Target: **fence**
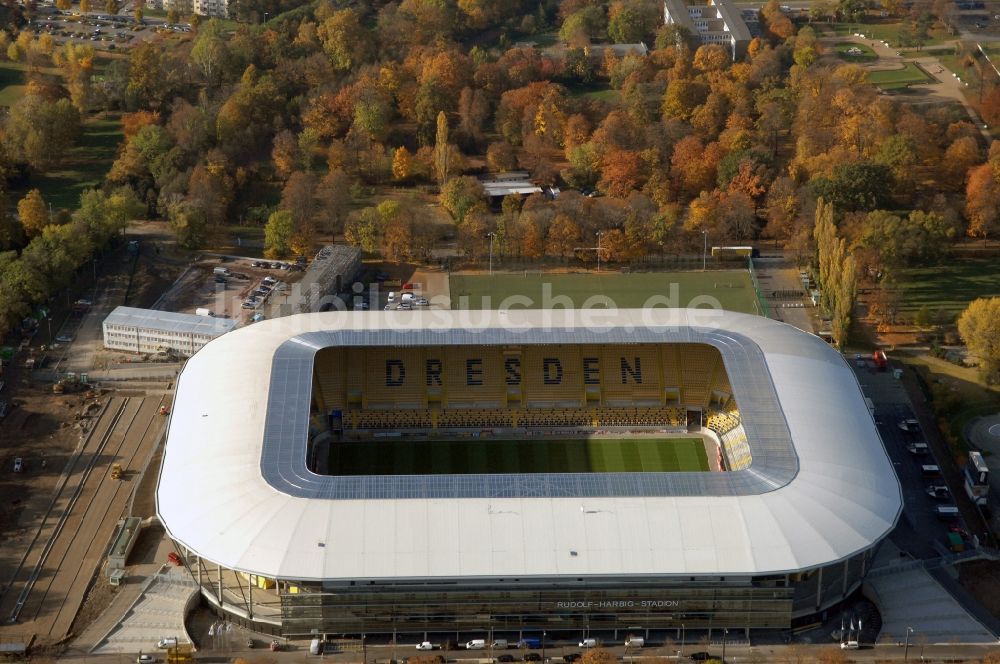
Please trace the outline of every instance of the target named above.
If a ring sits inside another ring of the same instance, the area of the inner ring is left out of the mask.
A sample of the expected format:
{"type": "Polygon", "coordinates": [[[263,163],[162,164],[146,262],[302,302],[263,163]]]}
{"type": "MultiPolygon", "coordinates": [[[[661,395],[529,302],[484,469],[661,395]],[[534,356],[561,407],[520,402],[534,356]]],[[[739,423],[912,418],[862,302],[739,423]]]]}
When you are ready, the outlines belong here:
{"type": "Polygon", "coordinates": [[[769,307],[765,298],[761,290],[760,285],[755,270],[752,257],[747,257],[747,266],[755,294],[758,305],[758,310],[761,315],[767,318],[771,318],[769,307]]]}

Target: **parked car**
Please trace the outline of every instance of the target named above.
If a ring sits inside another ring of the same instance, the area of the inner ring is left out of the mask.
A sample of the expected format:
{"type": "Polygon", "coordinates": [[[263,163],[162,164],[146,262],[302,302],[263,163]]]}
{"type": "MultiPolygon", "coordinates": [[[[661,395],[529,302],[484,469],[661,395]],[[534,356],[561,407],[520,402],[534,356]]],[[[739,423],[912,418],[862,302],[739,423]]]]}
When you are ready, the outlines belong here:
{"type": "Polygon", "coordinates": [[[913,433],[919,433],[921,429],[918,420],[914,419],[906,419],[898,422],[898,427],[902,430],[906,432],[913,433]]]}
{"type": "Polygon", "coordinates": [[[524,654],[523,661],[528,662],[537,662],[541,661],[541,654],[534,652],[530,653],[524,654]]]}
{"type": "Polygon", "coordinates": [[[706,661],[714,659],[718,659],[716,656],[704,651],[699,651],[689,655],[689,659],[693,661],[706,661]]]}
{"type": "Polygon", "coordinates": [[[399,310],[411,310],[413,309],[413,305],[409,302],[401,302],[396,308],[399,310]]]}
{"type": "Polygon", "coordinates": [[[508,663],[514,661],[513,655],[507,654],[502,654],[497,657],[497,661],[503,663],[508,663]]]}
{"type": "Polygon", "coordinates": [[[429,306],[429,302],[427,298],[423,297],[419,297],[414,300],[414,304],[417,306],[429,306]]]}
{"type": "Polygon", "coordinates": [[[13,472],[18,473],[23,472],[23,460],[21,457],[17,457],[14,459],[13,472]]]}
{"type": "Polygon", "coordinates": [[[416,650],[427,651],[433,650],[434,648],[433,644],[428,641],[424,641],[416,644],[416,650]]]}
{"type": "Polygon", "coordinates": [[[154,664],[156,660],[152,655],[140,653],[136,660],[136,664],[154,664]]]}
{"type": "Polygon", "coordinates": [[[64,334],[57,336],[55,340],[62,343],[70,343],[74,341],[74,336],[69,334],[64,334]]]}

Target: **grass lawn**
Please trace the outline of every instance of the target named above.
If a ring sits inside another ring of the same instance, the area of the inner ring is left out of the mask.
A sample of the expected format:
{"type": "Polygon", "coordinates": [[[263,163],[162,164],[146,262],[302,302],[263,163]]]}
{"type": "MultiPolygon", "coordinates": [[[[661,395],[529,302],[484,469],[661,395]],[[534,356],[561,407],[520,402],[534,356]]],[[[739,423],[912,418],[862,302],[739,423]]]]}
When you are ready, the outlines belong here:
{"type": "Polygon", "coordinates": [[[878,71],[872,71],[868,73],[869,82],[884,89],[897,89],[906,87],[913,84],[925,83],[930,81],[927,75],[912,62],[905,62],[903,68],[898,70],[878,71]]]}
{"type": "MultiPolygon", "coordinates": [[[[817,24],[825,27],[837,35],[846,35],[863,34],[865,39],[888,42],[891,47],[900,47],[899,35],[904,23],[897,21],[895,22],[861,23],[856,22],[844,23],[817,24]]],[[[923,43],[923,47],[938,45],[950,41],[954,41],[955,37],[936,24],[929,32],[927,40],[923,43]]]]}
{"type": "Polygon", "coordinates": [[[8,85],[0,89],[0,106],[9,107],[23,97],[27,89],[27,85],[8,85]]]}
{"type": "Polygon", "coordinates": [[[756,297],[748,272],[734,270],[701,272],[570,274],[504,273],[467,275],[455,274],[450,276],[452,309],[492,309],[507,306],[526,308],[637,308],[657,306],[712,308],[717,305],[726,310],[754,314],[758,313],[756,297]],[[530,303],[504,301],[515,296],[528,297],[530,303]]]}
{"type": "Polygon", "coordinates": [[[875,62],[879,58],[872,49],[865,45],[851,42],[840,42],[835,45],[835,49],[839,57],[844,60],[849,62],[862,63],[875,62]]]}
{"type": "Polygon", "coordinates": [[[941,309],[951,317],[957,316],[969,302],[979,297],[1000,296],[1000,261],[988,258],[964,258],[950,261],[940,266],[902,270],[899,275],[898,287],[903,299],[902,309],[910,314],[927,305],[933,313],[941,309]]]}
{"type": "Polygon", "coordinates": [[[550,473],[668,472],[687,472],[708,471],[709,467],[703,439],[697,438],[684,438],[501,440],[477,438],[458,440],[375,440],[338,442],[331,445],[330,470],[335,475],[404,475],[550,473]]]}
{"type": "Polygon", "coordinates": [[[120,116],[115,113],[100,117],[91,117],[83,121],[79,140],[68,152],[65,160],[58,169],[33,178],[13,194],[19,198],[32,188],[40,189],[46,202],[50,202],[54,209],[59,208],[76,209],[82,191],[100,186],[115,159],[118,147],[123,138],[120,116]]]}
{"type": "MultiPolygon", "coordinates": [[[[0,65],[0,106],[8,107],[12,105],[23,96],[27,88],[28,76],[28,65],[7,61],[2,61],[0,65]]],[[[58,78],[60,72],[53,68],[40,68],[37,73],[44,78],[58,78]]]]}

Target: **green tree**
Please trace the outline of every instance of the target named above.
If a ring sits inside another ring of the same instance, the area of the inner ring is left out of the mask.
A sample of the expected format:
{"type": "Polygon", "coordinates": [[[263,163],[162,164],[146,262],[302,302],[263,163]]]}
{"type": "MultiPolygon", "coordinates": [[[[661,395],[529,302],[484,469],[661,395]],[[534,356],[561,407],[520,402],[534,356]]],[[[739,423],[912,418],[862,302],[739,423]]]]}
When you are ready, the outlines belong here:
{"type": "Polygon", "coordinates": [[[203,210],[188,203],[183,202],[171,206],[168,210],[168,217],[170,225],[174,232],[179,246],[190,249],[200,248],[208,239],[209,223],[203,210]]]}
{"type": "Polygon", "coordinates": [[[440,195],[440,203],[452,216],[456,223],[461,223],[469,211],[479,206],[486,206],[486,195],[482,183],[476,178],[469,176],[450,178],[442,188],[440,195]]]}
{"type": "Polygon", "coordinates": [[[891,193],[894,183],[890,168],[883,164],[868,162],[857,162],[834,166],[832,177],[816,177],[810,183],[814,193],[828,201],[838,209],[849,211],[868,211],[891,206],[891,193]]]}
{"type": "Polygon", "coordinates": [[[180,19],[180,13],[176,8],[172,7],[167,10],[166,19],[168,24],[175,24],[179,23],[180,19]]]}
{"type": "Polygon", "coordinates": [[[449,142],[449,130],[447,118],[444,111],[440,111],[437,116],[437,127],[435,144],[434,149],[434,159],[435,173],[439,183],[444,183],[448,180],[450,169],[449,159],[450,155],[449,142]]]}
{"type": "Polygon", "coordinates": [[[559,36],[561,41],[571,46],[578,47],[587,46],[591,40],[598,38],[605,31],[605,15],[599,6],[589,5],[567,16],[560,29],[559,36]]]}
{"type": "Polygon", "coordinates": [[[609,11],[608,34],[612,41],[618,43],[635,43],[647,40],[656,27],[659,16],[657,11],[651,9],[657,5],[649,3],[644,3],[640,0],[626,0],[613,3],[609,11]]]}
{"type": "Polygon", "coordinates": [[[79,133],[80,115],[69,99],[64,98],[52,101],[39,94],[28,94],[14,103],[4,124],[3,144],[12,158],[26,164],[36,171],[45,172],[61,161],[79,133]]]}
{"type": "Polygon", "coordinates": [[[280,258],[288,256],[291,251],[291,244],[294,231],[294,225],[291,212],[284,210],[277,210],[269,216],[265,229],[265,256],[269,258],[280,258]]]}
{"type": "Polygon", "coordinates": [[[348,218],[344,231],[346,241],[350,244],[358,247],[367,254],[374,254],[379,248],[379,227],[381,218],[377,209],[373,207],[366,207],[348,218]]]}
{"type": "Polygon", "coordinates": [[[978,359],[981,373],[988,382],[995,382],[1000,376],[1000,296],[990,298],[980,298],[971,302],[958,319],[958,330],[970,353],[978,359]]]}
{"type": "Polygon", "coordinates": [[[197,40],[191,50],[190,57],[192,63],[196,66],[207,86],[211,88],[219,84],[223,75],[229,64],[231,58],[228,47],[221,34],[221,28],[217,20],[212,19],[199,31],[197,40]]]}
{"type": "Polygon", "coordinates": [[[317,33],[323,48],[335,69],[345,71],[351,70],[357,63],[363,61],[366,57],[370,40],[357,12],[353,9],[344,9],[335,12],[320,24],[317,33]]]}

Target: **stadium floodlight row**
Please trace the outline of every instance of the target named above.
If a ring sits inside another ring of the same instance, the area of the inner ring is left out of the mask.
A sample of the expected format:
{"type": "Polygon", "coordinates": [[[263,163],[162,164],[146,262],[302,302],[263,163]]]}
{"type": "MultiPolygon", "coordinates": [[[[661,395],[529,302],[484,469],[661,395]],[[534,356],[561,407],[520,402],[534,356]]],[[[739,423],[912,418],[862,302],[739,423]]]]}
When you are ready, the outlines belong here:
{"type": "Polygon", "coordinates": [[[278,635],[444,632],[605,629],[788,628],[838,604],[859,587],[877,546],[895,525],[902,509],[901,489],[852,370],[842,356],[817,337],[762,317],[710,310],[648,309],[593,312],[570,310],[348,312],[299,315],[255,324],[214,340],[189,360],[179,378],[157,493],[158,515],[199,584],[205,601],[229,618],[278,635]],[[307,463],[315,423],[314,358],[324,348],[396,350],[402,359],[417,349],[478,346],[523,349],[538,344],[625,347],[632,344],[705,344],[719,351],[739,411],[741,440],[749,447],[749,461],[723,472],[350,476],[315,474],[307,463]]]}

